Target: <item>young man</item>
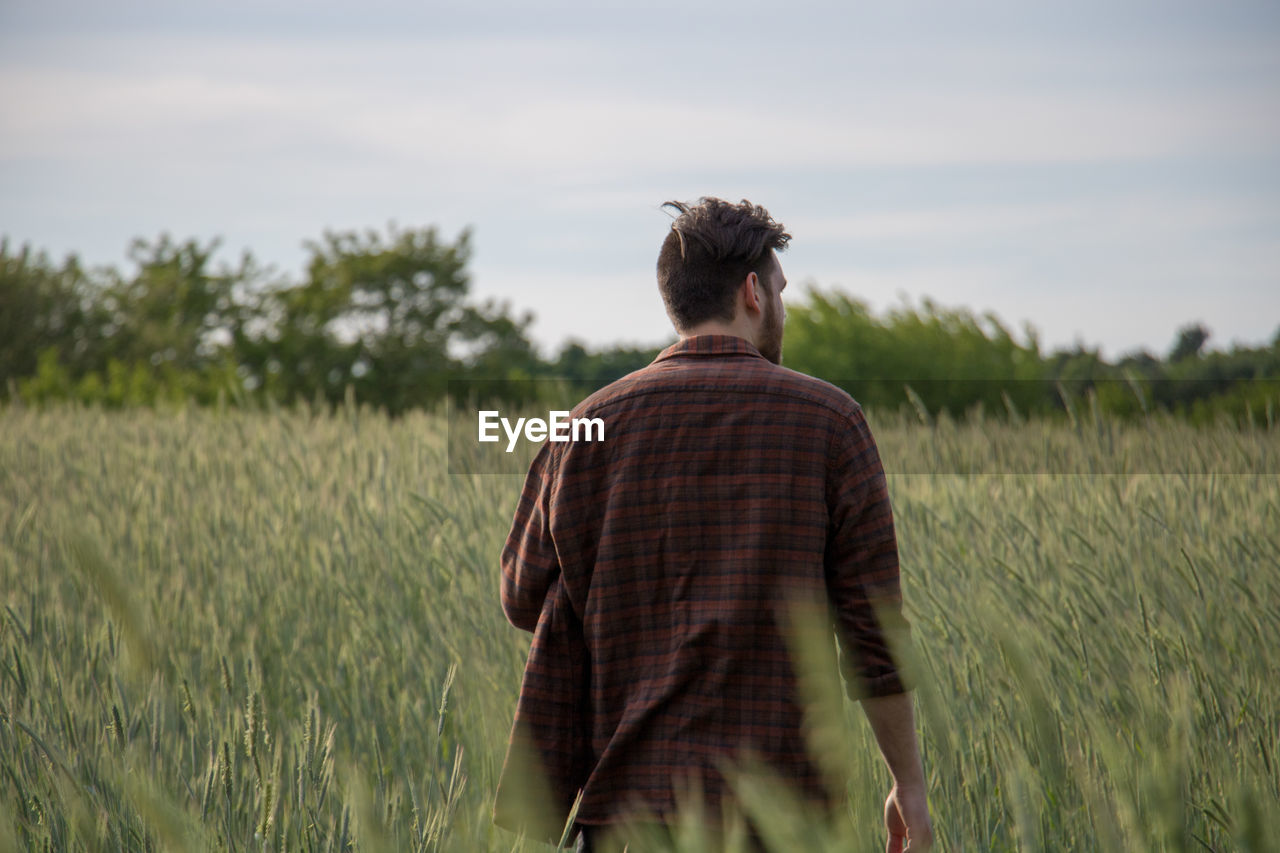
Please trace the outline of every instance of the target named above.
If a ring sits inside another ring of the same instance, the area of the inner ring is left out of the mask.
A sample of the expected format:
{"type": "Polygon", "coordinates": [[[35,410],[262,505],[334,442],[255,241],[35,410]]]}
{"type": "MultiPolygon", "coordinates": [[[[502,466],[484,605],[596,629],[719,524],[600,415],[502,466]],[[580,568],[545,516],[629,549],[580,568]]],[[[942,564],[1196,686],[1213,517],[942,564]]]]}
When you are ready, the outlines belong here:
{"type": "Polygon", "coordinates": [[[579,849],[590,849],[627,820],[673,820],[683,792],[695,790],[712,816],[733,796],[725,770],[748,756],[760,760],[816,803],[834,802],[804,742],[804,714],[788,644],[788,608],[803,601],[834,613],[837,636],[853,673],[850,694],[859,697],[895,782],[884,807],[891,849],[927,850],[932,838],[911,701],[890,647],[904,635],[896,538],[881,462],[859,405],[835,386],[780,367],[785,313],[780,296],[787,282],[776,255],[791,237],[762,207],[706,197],[694,206],[668,202],[678,213],[659,253],[657,283],[680,340],[644,368],[594,393],[574,409],[573,416],[604,419],[604,441],[546,443],[531,465],[502,558],[501,602],[511,623],[534,634],[495,812],[499,824],[556,836],[578,794],[579,849]],[[533,793],[520,786],[529,765],[546,774],[533,793]]]}

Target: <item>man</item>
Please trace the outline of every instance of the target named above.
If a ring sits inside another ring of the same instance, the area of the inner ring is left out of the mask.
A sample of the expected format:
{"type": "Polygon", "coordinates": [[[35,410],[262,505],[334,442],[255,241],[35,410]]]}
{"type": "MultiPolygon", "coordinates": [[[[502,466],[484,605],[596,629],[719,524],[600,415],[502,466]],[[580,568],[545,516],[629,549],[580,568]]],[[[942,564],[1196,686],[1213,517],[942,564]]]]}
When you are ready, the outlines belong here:
{"type": "Polygon", "coordinates": [[[797,600],[822,601],[834,613],[837,636],[852,670],[850,693],[860,700],[895,782],[884,806],[890,849],[927,850],[933,842],[911,702],[891,649],[890,633],[903,629],[896,538],[881,462],[858,403],[834,386],[781,367],[785,278],[777,257],[791,237],[762,207],[706,197],[694,206],[668,202],[678,213],[659,253],[657,283],[680,340],[644,368],[590,395],[572,414],[605,420],[604,442],[545,443],[531,465],[502,558],[502,603],[509,621],[534,635],[495,811],[499,823],[553,837],[578,796],[579,849],[590,849],[624,822],[642,816],[661,822],[675,818],[683,791],[695,790],[712,814],[733,797],[727,768],[751,756],[761,760],[814,802],[833,802],[804,740],[804,713],[788,648],[787,607],[797,600]],[[531,764],[547,775],[541,806],[519,784],[531,764]]]}

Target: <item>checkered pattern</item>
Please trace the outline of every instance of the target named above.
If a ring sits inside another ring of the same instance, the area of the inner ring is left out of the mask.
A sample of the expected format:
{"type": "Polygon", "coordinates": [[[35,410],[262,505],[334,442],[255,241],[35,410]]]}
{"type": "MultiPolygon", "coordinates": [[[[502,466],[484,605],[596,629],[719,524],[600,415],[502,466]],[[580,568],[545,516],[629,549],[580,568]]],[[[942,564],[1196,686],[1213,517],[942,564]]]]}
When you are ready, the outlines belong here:
{"type": "MultiPolygon", "coordinates": [[[[591,395],[572,414],[605,419],[604,442],[546,443],[531,465],[502,557],[501,602],[512,625],[534,633],[511,735],[541,760],[561,822],[581,789],[580,824],[610,824],[637,807],[659,816],[674,812],[682,780],[695,780],[713,811],[726,791],[719,762],[747,752],[762,758],[812,798],[827,800],[820,774],[805,748],[803,714],[779,608],[796,595],[829,602],[861,695],[888,695],[906,690],[888,647],[886,613],[902,628],[898,557],[892,514],[879,455],[858,403],[834,386],[770,363],[743,338],[708,335],[683,340],[664,351],[652,364],[591,395]]],[[[509,759],[494,815],[511,825],[518,803],[509,759]]]]}

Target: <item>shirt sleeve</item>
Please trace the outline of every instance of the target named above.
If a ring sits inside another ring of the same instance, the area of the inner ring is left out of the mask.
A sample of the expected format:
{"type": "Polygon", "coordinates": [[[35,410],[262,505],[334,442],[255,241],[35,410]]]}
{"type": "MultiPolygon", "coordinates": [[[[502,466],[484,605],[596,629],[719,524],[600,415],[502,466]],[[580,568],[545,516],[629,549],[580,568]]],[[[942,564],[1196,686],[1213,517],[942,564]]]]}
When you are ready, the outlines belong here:
{"type": "Polygon", "coordinates": [[[898,553],[893,517],[884,472],[875,442],[860,407],[855,406],[844,426],[833,438],[829,463],[827,489],[829,524],[825,561],[826,581],[834,613],[850,696],[855,699],[901,693],[909,689],[894,653],[897,648],[899,657],[909,639],[910,627],[902,612],[898,553]]]}
{"type": "Polygon", "coordinates": [[[532,632],[536,628],[548,591],[560,575],[560,566],[550,529],[549,510],[554,462],[550,442],[546,442],[536,456],[526,477],[511,529],[501,556],[502,577],[501,600],[505,616],[515,627],[532,632]]]}

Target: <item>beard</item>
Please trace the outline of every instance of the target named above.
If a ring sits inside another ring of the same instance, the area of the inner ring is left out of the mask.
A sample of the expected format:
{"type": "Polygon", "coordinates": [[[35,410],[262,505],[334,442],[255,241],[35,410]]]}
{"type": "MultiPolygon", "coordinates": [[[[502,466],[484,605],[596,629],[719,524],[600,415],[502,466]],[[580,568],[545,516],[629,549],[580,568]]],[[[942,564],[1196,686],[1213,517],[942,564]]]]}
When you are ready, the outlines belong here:
{"type": "Polygon", "coordinates": [[[782,343],[784,319],[781,312],[773,310],[773,300],[768,300],[765,304],[762,327],[760,334],[760,344],[758,348],[762,356],[775,365],[781,365],[782,355],[782,343]]]}

